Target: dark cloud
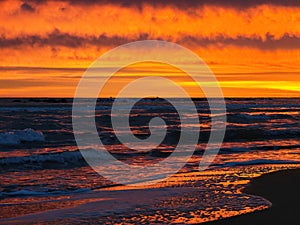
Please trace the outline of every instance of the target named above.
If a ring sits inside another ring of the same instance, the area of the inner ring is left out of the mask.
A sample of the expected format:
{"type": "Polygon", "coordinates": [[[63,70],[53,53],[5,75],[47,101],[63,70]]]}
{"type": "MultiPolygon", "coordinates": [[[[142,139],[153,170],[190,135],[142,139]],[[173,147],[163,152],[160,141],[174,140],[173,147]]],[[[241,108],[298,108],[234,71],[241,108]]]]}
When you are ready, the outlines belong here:
{"type": "MultiPolygon", "coordinates": [[[[185,7],[183,8],[192,7],[199,7],[205,5],[214,5],[230,7],[244,8],[253,7],[258,5],[267,4],[286,6],[300,6],[300,0],[141,0],[137,1],[129,0],[62,0],[71,4],[82,5],[87,5],[96,4],[100,5],[105,4],[113,4],[120,5],[126,7],[136,7],[140,8],[144,4],[148,4],[159,7],[160,6],[164,6],[168,5],[173,6],[180,8],[185,7]]],[[[30,0],[33,2],[38,3],[42,3],[47,0],[30,0]]]]}
{"type": "Polygon", "coordinates": [[[106,35],[92,36],[83,36],[85,37],[73,35],[67,33],[63,33],[58,30],[55,30],[46,37],[42,37],[37,35],[28,35],[14,38],[10,39],[6,39],[4,36],[0,37],[0,48],[4,48],[24,46],[25,45],[33,47],[44,46],[51,46],[53,47],[58,46],[62,46],[72,48],[82,47],[86,45],[92,45],[101,47],[103,46],[120,45],[129,41],[127,38],[115,36],[116,37],[107,37],[106,35]]]}
{"type": "MultiPolygon", "coordinates": [[[[0,37],[0,48],[16,48],[24,46],[38,47],[41,46],[50,46],[55,49],[55,47],[64,46],[64,47],[73,48],[83,47],[89,45],[95,46],[100,48],[104,46],[116,46],[133,41],[150,39],[147,34],[142,34],[137,38],[130,38],[119,36],[108,36],[104,34],[97,36],[78,36],[60,32],[59,30],[55,30],[46,37],[42,37],[37,35],[24,36],[10,39],[5,38],[4,36],[0,37]]],[[[246,47],[255,48],[263,50],[288,49],[300,49],[300,37],[294,35],[286,34],[277,40],[272,34],[266,34],[265,38],[257,37],[244,37],[246,36],[231,37],[220,35],[211,38],[207,37],[184,36],[176,41],[176,42],[185,46],[197,46],[205,47],[209,46],[224,47],[231,45],[241,47],[246,47]]],[[[157,37],[158,40],[172,41],[170,40],[157,37]]]]}
{"type": "Polygon", "coordinates": [[[262,50],[288,49],[299,49],[300,47],[299,42],[300,44],[300,37],[293,35],[288,34],[284,34],[281,38],[277,39],[271,34],[267,33],[265,38],[263,39],[260,37],[251,37],[239,36],[234,38],[221,35],[213,38],[200,38],[189,36],[182,38],[178,43],[184,44],[188,43],[192,45],[196,45],[204,47],[206,46],[213,45],[217,47],[225,47],[229,45],[232,45],[240,47],[247,47],[256,48],[262,50]]]}
{"type": "Polygon", "coordinates": [[[29,12],[34,12],[35,10],[31,5],[27,3],[23,3],[21,6],[21,10],[29,12]]]}

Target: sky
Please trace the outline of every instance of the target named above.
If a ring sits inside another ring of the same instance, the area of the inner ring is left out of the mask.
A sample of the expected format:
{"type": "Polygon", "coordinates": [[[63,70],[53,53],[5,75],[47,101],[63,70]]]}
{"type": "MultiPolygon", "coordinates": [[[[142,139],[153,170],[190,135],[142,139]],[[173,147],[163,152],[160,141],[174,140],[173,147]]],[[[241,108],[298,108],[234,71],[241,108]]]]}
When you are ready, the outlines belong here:
{"type": "MultiPolygon", "coordinates": [[[[7,1],[0,1],[0,97],[73,97],[80,78],[87,68],[100,56],[111,49],[120,45],[139,40],[161,40],[173,42],[181,45],[196,53],[209,67],[216,77],[225,97],[300,97],[300,0],[230,0],[188,0],[184,1],[176,0],[171,1],[147,0],[134,1],[124,0],[88,0],[84,1],[76,0],[48,1],[49,0],[7,1]]],[[[155,76],[160,76],[160,65],[136,65],[135,69],[129,69],[119,72],[104,97],[114,95],[126,82],[131,81],[133,77],[150,75],[155,76]]],[[[190,94],[194,97],[202,97],[203,93],[195,88],[195,82],[186,79],[185,75],[171,68],[166,67],[169,77],[175,79],[177,83],[190,90],[190,94]]]]}

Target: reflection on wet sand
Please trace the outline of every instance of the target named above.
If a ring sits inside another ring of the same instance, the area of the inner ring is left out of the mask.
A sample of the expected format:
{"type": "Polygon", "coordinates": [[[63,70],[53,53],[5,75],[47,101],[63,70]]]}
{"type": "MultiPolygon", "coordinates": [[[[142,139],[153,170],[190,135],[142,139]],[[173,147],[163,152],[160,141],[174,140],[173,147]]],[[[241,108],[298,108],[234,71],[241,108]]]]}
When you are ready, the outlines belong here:
{"type": "Polygon", "coordinates": [[[91,192],[85,193],[79,193],[62,197],[37,197],[28,199],[24,198],[22,203],[11,199],[1,200],[2,219],[1,224],[25,224],[30,222],[47,224],[68,223],[76,224],[80,221],[85,222],[104,224],[145,223],[167,224],[172,222],[177,223],[188,224],[205,222],[238,215],[264,209],[270,207],[271,203],[262,197],[245,194],[240,191],[249,182],[251,178],[259,176],[262,174],[291,167],[290,165],[270,165],[268,166],[238,167],[214,170],[210,170],[203,172],[190,172],[177,174],[165,181],[157,184],[146,187],[125,187],[119,186],[96,189],[91,192]]]}

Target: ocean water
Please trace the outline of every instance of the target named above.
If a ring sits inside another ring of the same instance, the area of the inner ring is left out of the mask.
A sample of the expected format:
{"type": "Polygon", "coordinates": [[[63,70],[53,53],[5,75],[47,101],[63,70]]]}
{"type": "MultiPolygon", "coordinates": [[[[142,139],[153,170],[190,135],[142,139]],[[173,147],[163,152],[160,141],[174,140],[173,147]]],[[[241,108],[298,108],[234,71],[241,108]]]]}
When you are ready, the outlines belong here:
{"type": "MultiPolygon", "coordinates": [[[[145,221],[162,224],[172,221],[176,223],[201,222],[258,210],[269,207],[271,203],[260,197],[242,194],[240,190],[254,177],[276,170],[299,167],[300,163],[300,99],[226,99],[227,115],[226,133],[220,152],[207,170],[199,172],[198,167],[211,130],[211,115],[206,99],[194,99],[200,122],[200,136],[194,155],[180,171],[170,179],[148,187],[129,190],[110,181],[99,175],[86,163],[77,147],[72,128],[72,99],[0,99],[0,206],[1,210],[0,221],[4,224],[19,222],[24,223],[31,221],[55,223],[60,222],[78,223],[93,220],[103,224],[111,222],[118,223],[141,223],[145,221]],[[128,199],[128,194],[139,197],[128,199]],[[151,201],[145,196],[154,196],[151,201]],[[94,208],[88,205],[94,203],[94,208]],[[123,191],[127,191],[126,197],[123,191]]],[[[111,126],[111,99],[99,99],[96,106],[95,119],[99,135],[109,151],[117,159],[133,165],[152,165],[164,159],[172,153],[180,135],[180,121],[176,109],[168,102],[158,99],[146,99],[135,104],[130,117],[131,130],[138,138],[145,139],[151,135],[148,125],[150,119],[157,116],[165,120],[167,127],[167,134],[158,148],[141,151],[127,148],[117,139],[111,126]]],[[[124,99],[124,104],[134,101],[134,99],[124,99]]],[[[158,131],[162,127],[157,127],[152,132],[158,131]]],[[[194,126],[194,124],[186,124],[183,126],[194,126]]],[[[123,115],[112,115],[118,117],[123,115]]]]}

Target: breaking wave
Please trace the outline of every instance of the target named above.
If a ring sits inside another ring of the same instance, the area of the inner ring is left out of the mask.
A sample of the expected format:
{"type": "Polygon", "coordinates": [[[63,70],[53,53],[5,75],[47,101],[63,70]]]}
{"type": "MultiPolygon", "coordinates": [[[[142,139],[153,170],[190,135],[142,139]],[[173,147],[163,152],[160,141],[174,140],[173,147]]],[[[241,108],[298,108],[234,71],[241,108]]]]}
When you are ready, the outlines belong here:
{"type": "Polygon", "coordinates": [[[28,129],[20,130],[5,132],[1,132],[0,135],[0,145],[18,145],[23,142],[32,142],[37,141],[41,142],[45,141],[45,137],[43,133],[39,131],[36,131],[30,128],[26,128],[28,129]]]}

